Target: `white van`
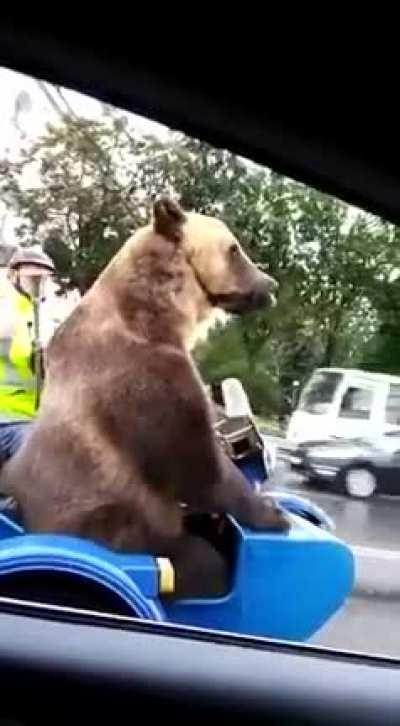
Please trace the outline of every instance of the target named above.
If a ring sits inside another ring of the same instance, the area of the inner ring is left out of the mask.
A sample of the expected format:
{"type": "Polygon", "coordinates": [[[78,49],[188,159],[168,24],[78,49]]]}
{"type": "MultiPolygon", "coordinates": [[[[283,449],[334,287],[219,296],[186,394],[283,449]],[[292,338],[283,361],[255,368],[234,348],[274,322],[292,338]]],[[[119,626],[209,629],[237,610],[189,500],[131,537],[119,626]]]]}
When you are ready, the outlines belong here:
{"type": "Polygon", "coordinates": [[[347,368],[322,368],[315,371],[301,393],[297,407],[291,417],[286,435],[287,439],[295,443],[306,441],[314,441],[333,437],[348,438],[380,435],[400,427],[400,377],[347,368]]]}

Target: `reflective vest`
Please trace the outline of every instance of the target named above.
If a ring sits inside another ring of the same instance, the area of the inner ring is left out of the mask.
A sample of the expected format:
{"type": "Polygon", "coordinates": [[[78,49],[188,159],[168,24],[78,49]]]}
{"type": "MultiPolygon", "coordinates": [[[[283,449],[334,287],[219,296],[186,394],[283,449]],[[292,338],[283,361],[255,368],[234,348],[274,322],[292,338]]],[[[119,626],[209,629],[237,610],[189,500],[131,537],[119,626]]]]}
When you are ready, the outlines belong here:
{"type": "Polygon", "coordinates": [[[33,305],[31,300],[10,286],[7,296],[0,300],[0,423],[8,421],[18,421],[30,419],[35,415],[35,380],[31,366],[33,337],[34,333],[33,324],[33,305]]]}

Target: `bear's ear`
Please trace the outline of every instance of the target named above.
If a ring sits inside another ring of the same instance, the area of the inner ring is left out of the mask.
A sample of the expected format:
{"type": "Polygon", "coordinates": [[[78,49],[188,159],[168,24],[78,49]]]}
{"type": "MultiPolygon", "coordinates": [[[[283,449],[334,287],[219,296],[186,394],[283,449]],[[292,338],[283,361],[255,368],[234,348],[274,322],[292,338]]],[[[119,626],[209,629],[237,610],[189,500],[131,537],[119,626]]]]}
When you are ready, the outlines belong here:
{"type": "Polygon", "coordinates": [[[158,234],[162,235],[174,241],[179,241],[181,238],[181,227],[186,220],[186,216],[178,204],[169,198],[163,197],[156,201],[153,208],[154,222],[154,231],[158,234]]]}

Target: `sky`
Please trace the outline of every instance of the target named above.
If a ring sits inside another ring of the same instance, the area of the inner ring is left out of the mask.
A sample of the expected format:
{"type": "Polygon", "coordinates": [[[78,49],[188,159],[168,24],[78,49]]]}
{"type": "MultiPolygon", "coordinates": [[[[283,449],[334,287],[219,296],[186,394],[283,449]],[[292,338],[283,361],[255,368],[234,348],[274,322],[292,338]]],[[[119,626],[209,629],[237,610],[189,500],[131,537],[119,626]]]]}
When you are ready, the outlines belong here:
{"type": "MultiPolygon", "coordinates": [[[[43,132],[48,122],[56,122],[60,119],[36,79],[16,72],[0,66],[0,158],[6,155],[12,156],[18,153],[19,149],[31,139],[43,132]],[[19,131],[14,123],[16,98],[21,98],[22,92],[28,100],[28,106],[18,116],[19,131]],[[25,135],[25,139],[21,136],[21,129],[25,135]]],[[[63,94],[71,107],[79,115],[93,119],[99,118],[102,113],[102,105],[98,100],[71,90],[62,89],[63,94]]],[[[168,129],[164,126],[148,119],[123,111],[124,115],[128,118],[130,128],[134,128],[137,132],[152,134],[162,138],[167,135],[168,129]]],[[[18,220],[5,210],[5,206],[0,199],[0,243],[16,243],[16,237],[14,232],[18,220]]],[[[349,207],[349,214],[346,224],[350,225],[359,210],[349,207]]],[[[50,89],[50,84],[45,84],[50,89]]],[[[244,163],[249,163],[243,158],[244,163]]]]}
{"type": "MultiPolygon", "coordinates": [[[[13,149],[18,148],[21,142],[21,138],[12,121],[15,109],[15,102],[18,95],[21,91],[27,92],[31,100],[31,108],[20,115],[20,124],[28,135],[33,137],[43,131],[47,122],[56,120],[56,114],[40,87],[37,81],[31,77],[15,72],[0,66],[0,87],[1,91],[0,110],[0,153],[4,153],[7,148],[13,149]]],[[[63,93],[74,110],[80,115],[90,118],[96,118],[100,116],[102,111],[101,104],[98,100],[70,90],[62,89],[63,93]]],[[[131,124],[140,131],[162,135],[166,133],[166,127],[142,117],[124,111],[131,124]]]]}
{"type": "MultiPolygon", "coordinates": [[[[0,158],[8,155],[11,159],[28,142],[45,131],[46,124],[50,122],[57,122],[60,118],[36,80],[30,77],[10,70],[0,66],[0,158]],[[21,98],[21,92],[25,97],[25,108],[18,114],[18,128],[15,124],[15,110],[17,98],[21,98]]],[[[63,88],[63,94],[70,105],[78,115],[93,119],[98,118],[102,113],[101,103],[95,99],[63,88]]],[[[17,243],[15,228],[20,221],[12,214],[7,211],[0,198],[0,243],[11,244],[17,243]]],[[[124,112],[129,120],[129,126],[134,128],[139,132],[152,134],[161,137],[165,136],[168,132],[167,128],[157,123],[136,115],[124,112]]],[[[72,292],[63,298],[56,298],[53,294],[57,286],[53,285],[50,291],[53,305],[62,306],[61,318],[70,305],[77,303],[72,292]]],[[[4,271],[0,271],[0,300],[7,287],[7,283],[4,271]]]]}
{"type": "MultiPolygon", "coordinates": [[[[0,87],[1,91],[0,110],[0,158],[6,155],[13,157],[28,140],[34,138],[45,130],[46,123],[58,121],[57,114],[36,80],[31,77],[15,72],[0,66],[0,87]],[[25,110],[21,111],[18,117],[19,130],[14,123],[16,98],[21,97],[21,92],[28,100],[25,110]],[[25,138],[21,136],[21,131],[25,134],[25,138]]],[[[98,118],[102,113],[101,103],[96,99],[62,88],[63,94],[70,105],[78,115],[93,119],[98,118]]],[[[168,131],[166,127],[142,117],[123,111],[128,118],[130,127],[134,127],[139,133],[150,133],[160,137],[165,136],[168,131]]],[[[6,212],[0,201],[0,242],[10,244],[16,241],[14,230],[17,220],[10,214],[6,212]]]]}

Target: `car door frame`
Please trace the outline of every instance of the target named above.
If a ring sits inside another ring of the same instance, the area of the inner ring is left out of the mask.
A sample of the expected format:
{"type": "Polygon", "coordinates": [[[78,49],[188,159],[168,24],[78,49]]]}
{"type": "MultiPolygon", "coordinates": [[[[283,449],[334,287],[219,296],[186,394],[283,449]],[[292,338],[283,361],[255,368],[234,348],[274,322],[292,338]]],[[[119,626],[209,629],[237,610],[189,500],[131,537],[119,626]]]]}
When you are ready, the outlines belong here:
{"type": "Polygon", "coordinates": [[[102,723],[142,712],[148,720],[159,713],[185,721],[196,711],[201,718],[224,714],[230,718],[237,716],[252,720],[266,719],[272,724],[344,724],[353,722],[357,706],[357,720],[367,726],[380,723],[397,724],[400,711],[400,671],[397,660],[336,651],[322,648],[240,636],[114,616],[20,602],[0,598],[0,666],[2,677],[0,717],[45,722],[49,713],[57,724],[69,723],[87,711],[93,722],[102,723]]]}

